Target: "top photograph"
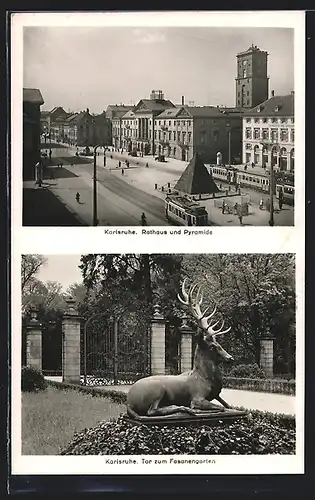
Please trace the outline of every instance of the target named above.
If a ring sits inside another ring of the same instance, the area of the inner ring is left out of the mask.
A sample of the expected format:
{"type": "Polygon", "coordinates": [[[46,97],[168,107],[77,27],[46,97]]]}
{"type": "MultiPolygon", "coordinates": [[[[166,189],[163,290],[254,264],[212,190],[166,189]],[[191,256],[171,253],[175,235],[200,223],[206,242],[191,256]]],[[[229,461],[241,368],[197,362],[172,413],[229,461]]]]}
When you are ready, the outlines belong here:
{"type": "Polygon", "coordinates": [[[23,26],[23,134],[22,138],[23,185],[22,226],[294,226],[295,193],[294,28],[228,27],[23,26]]]}

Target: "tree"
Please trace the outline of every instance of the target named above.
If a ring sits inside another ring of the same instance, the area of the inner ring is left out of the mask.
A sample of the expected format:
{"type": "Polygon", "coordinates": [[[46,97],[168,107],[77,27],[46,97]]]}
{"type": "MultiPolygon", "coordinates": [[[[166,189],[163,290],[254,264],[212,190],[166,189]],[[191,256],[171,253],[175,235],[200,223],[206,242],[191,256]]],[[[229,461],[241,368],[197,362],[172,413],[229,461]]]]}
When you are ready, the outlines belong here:
{"type": "Polygon", "coordinates": [[[48,260],[42,255],[29,254],[27,255],[22,255],[21,268],[21,283],[22,293],[29,285],[30,287],[32,283],[39,271],[40,267],[44,265],[48,260]]]}
{"type": "Polygon", "coordinates": [[[81,256],[81,268],[83,276],[83,281],[88,291],[93,290],[97,301],[101,305],[106,304],[110,307],[126,308],[138,304],[146,313],[151,314],[153,305],[158,302],[164,312],[169,312],[172,307],[180,279],[180,271],[182,256],[167,254],[111,254],[99,255],[93,254],[81,256]]]}
{"type": "Polygon", "coordinates": [[[264,335],[269,334],[276,337],[276,350],[286,360],[286,364],[293,364],[287,349],[288,342],[294,345],[295,301],[294,256],[287,254],[252,254],[246,255],[219,254],[215,255],[186,255],[182,266],[184,274],[201,282],[205,290],[205,302],[209,301],[217,304],[218,315],[225,319],[232,328],[232,332],[227,335],[225,341],[229,343],[229,348],[238,359],[244,358],[259,363],[260,351],[260,340],[264,335]]]}

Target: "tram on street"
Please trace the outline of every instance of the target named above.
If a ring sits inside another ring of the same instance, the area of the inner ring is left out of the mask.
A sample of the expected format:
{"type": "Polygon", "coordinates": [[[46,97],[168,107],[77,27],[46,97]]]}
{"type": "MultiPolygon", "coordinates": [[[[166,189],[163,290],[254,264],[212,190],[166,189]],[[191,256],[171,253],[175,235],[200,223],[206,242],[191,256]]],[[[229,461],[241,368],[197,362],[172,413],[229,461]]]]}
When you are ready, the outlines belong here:
{"type": "Polygon", "coordinates": [[[294,205],[294,196],[295,192],[294,185],[289,183],[277,181],[276,184],[276,197],[279,201],[279,194],[282,189],[283,197],[283,203],[290,205],[294,205]]]}
{"type": "Polygon", "coordinates": [[[178,225],[195,226],[204,226],[208,225],[208,214],[205,207],[199,205],[198,203],[181,196],[173,194],[168,194],[165,199],[165,216],[168,221],[171,221],[178,225]]]}

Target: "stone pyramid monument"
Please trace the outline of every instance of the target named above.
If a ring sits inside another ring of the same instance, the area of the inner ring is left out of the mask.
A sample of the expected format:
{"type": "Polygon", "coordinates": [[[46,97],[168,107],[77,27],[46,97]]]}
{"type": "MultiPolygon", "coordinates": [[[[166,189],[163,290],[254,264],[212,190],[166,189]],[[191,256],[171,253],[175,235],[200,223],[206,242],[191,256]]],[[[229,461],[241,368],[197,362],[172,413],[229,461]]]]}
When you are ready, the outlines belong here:
{"type": "Polygon", "coordinates": [[[204,164],[199,153],[195,153],[195,154],[189,163],[174,187],[174,190],[189,194],[210,194],[214,193],[219,192],[219,190],[204,164]]]}

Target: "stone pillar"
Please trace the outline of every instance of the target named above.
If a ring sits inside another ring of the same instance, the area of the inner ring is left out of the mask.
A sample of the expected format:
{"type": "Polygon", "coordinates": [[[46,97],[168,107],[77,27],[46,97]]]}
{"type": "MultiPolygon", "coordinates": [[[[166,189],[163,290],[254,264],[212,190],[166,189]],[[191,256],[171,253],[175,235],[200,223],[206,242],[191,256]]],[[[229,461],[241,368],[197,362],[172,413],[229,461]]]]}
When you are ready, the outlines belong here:
{"type": "Polygon", "coordinates": [[[180,351],[180,372],[182,373],[192,370],[192,340],[193,330],[187,324],[187,317],[184,317],[182,321],[183,321],[182,325],[180,329],[181,336],[180,351]]]}
{"type": "Polygon", "coordinates": [[[28,367],[32,367],[42,372],[42,326],[39,322],[37,318],[37,311],[34,309],[31,313],[31,318],[27,327],[27,338],[26,359],[26,363],[28,367]]]}
{"type": "Polygon", "coordinates": [[[260,340],[260,366],[264,371],[266,375],[269,379],[273,377],[273,346],[274,340],[275,339],[270,336],[266,336],[260,340]]]}
{"type": "Polygon", "coordinates": [[[80,318],[75,307],[75,299],[68,299],[67,301],[68,307],[63,317],[62,327],[63,335],[62,364],[62,374],[63,382],[80,383],[80,318]]]}
{"type": "Polygon", "coordinates": [[[156,306],[152,322],[151,348],[151,375],[165,374],[165,320],[158,306],[156,306]]]}

